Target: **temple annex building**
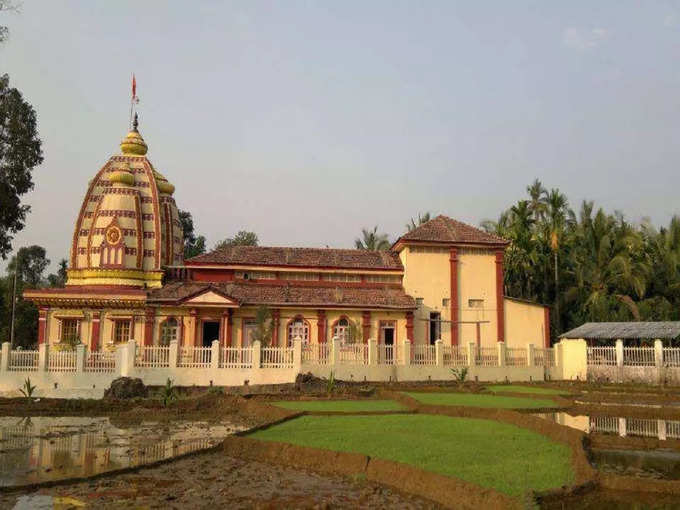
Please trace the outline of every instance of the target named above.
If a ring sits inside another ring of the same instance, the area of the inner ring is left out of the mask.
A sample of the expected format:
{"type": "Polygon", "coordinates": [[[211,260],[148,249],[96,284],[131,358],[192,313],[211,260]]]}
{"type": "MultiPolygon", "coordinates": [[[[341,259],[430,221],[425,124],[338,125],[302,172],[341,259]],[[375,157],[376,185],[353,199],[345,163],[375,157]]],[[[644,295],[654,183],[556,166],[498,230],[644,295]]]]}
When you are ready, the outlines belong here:
{"type": "Polygon", "coordinates": [[[416,344],[433,344],[438,339],[452,345],[474,342],[488,348],[503,340],[510,347],[550,344],[549,308],[503,296],[503,262],[507,241],[445,216],[439,216],[401,236],[387,252],[341,249],[235,246],[183,260],[183,234],[173,194],[175,188],[147,160],[147,145],[135,126],[120,144],[121,154],[113,155],[89,183],[75,222],[66,288],[27,290],[24,295],[39,306],[39,343],[82,342],[92,351],[107,350],[131,339],[145,345],[166,345],[173,340],[184,346],[209,346],[216,338],[224,346],[249,346],[256,326],[255,315],[259,306],[268,306],[274,322],[271,345],[289,345],[299,336],[304,344],[324,343],[337,336],[346,344],[376,339],[378,344],[397,345],[407,339],[416,344]]]}

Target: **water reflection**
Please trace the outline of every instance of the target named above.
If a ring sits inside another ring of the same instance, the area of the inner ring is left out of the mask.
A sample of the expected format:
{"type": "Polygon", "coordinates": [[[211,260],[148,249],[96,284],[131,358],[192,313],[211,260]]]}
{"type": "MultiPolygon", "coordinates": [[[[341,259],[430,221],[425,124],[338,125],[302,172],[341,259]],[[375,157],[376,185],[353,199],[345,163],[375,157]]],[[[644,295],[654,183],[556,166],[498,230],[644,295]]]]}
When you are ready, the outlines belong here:
{"type": "Polygon", "coordinates": [[[587,433],[596,433],[615,434],[620,436],[647,437],[656,438],[660,440],[673,439],[680,439],[680,421],[659,419],[600,416],[570,415],[564,412],[542,413],[536,415],[553,421],[559,424],[580,430],[587,433]]]}
{"type": "Polygon", "coordinates": [[[139,425],[123,428],[114,427],[107,417],[96,418],[80,417],[42,417],[30,418],[0,417],[0,486],[9,486],[67,478],[88,476],[107,471],[146,464],[214,446],[223,438],[241,429],[229,423],[209,424],[205,422],[177,422],[166,424],[143,422],[139,425]]]}

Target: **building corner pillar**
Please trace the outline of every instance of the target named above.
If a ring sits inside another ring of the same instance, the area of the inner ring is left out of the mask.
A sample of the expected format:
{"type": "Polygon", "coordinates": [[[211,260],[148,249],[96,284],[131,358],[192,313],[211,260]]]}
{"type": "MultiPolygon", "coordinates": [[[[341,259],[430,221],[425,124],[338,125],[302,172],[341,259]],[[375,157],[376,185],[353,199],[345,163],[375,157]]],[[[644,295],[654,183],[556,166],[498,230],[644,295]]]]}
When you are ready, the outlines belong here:
{"type": "Polygon", "coordinates": [[[459,309],[458,282],[458,248],[451,248],[450,253],[450,299],[451,341],[451,345],[459,345],[459,309]]]}
{"type": "Polygon", "coordinates": [[[504,299],[504,250],[496,250],[495,256],[496,274],[496,293],[497,325],[497,342],[505,342],[504,332],[505,334],[504,299]]]}
{"type": "Polygon", "coordinates": [[[364,344],[367,344],[370,337],[371,331],[371,311],[364,311],[362,314],[362,334],[363,338],[362,340],[364,344]]]}
{"type": "Polygon", "coordinates": [[[272,333],[271,344],[273,347],[278,346],[279,342],[279,331],[280,313],[280,309],[273,309],[272,312],[272,333]]]}
{"type": "Polygon", "coordinates": [[[326,315],[324,310],[318,310],[317,315],[318,343],[325,343],[327,339],[326,338],[326,315]]]}
{"type": "Polygon", "coordinates": [[[48,308],[42,306],[39,310],[39,315],[38,322],[39,320],[38,329],[38,345],[41,345],[46,342],[47,321],[48,313],[48,308]]]}
{"type": "Polygon", "coordinates": [[[408,311],[406,314],[406,338],[409,342],[413,343],[414,321],[414,315],[412,311],[408,311]]]}
{"type": "Polygon", "coordinates": [[[143,346],[149,346],[153,345],[153,335],[155,315],[155,311],[151,308],[147,308],[145,311],[144,324],[144,333],[143,346]]]}
{"type": "Polygon", "coordinates": [[[100,339],[101,317],[101,311],[93,311],[92,314],[91,339],[90,340],[90,351],[94,352],[99,350],[100,346],[100,339]]]}

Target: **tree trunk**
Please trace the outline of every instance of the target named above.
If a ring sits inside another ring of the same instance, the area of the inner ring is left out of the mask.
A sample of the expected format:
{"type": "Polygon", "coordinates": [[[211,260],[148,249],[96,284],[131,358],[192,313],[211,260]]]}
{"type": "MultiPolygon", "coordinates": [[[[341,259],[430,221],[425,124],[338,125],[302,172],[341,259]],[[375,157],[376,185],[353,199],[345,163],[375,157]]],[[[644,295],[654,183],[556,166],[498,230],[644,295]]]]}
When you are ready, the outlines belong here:
{"type": "Polygon", "coordinates": [[[554,303],[555,313],[555,334],[561,334],[560,316],[559,295],[559,282],[558,259],[558,253],[556,249],[554,252],[554,266],[555,294],[555,299],[554,303]]]}

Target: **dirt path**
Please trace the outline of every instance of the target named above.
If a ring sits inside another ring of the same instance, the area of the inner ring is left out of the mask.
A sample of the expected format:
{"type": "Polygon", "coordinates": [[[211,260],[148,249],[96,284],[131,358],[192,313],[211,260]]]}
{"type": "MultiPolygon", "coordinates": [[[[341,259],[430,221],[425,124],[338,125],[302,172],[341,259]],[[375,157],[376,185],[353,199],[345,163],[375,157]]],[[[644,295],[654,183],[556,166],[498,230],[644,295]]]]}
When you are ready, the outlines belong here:
{"type": "Polygon", "coordinates": [[[301,508],[307,509],[366,508],[435,509],[440,507],[428,501],[398,493],[390,489],[359,480],[354,481],[337,477],[329,477],[273,465],[236,459],[219,452],[211,452],[129,474],[24,493],[0,494],[0,508],[53,508],[54,498],[72,498],[77,501],[62,499],[60,508],[85,508],[112,509],[126,508],[199,509],[203,508],[258,509],[301,508]]]}

